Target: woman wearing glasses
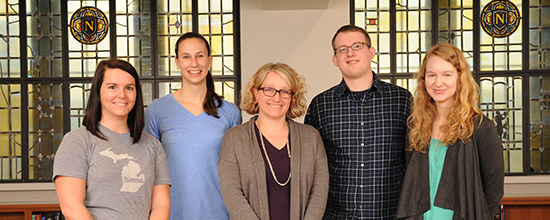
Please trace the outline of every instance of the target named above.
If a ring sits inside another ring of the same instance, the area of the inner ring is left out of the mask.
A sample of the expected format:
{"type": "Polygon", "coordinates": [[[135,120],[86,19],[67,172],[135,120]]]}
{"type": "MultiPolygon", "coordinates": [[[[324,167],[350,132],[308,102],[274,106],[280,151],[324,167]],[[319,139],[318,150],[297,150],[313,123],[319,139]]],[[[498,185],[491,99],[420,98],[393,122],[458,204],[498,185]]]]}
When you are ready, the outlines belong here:
{"type": "Polygon", "coordinates": [[[223,199],[232,219],[269,219],[273,220],[282,219],[322,219],[327,199],[329,177],[326,156],[322,140],[316,129],[310,126],[297,123],[291,119],[303,115],[306,109],[305,102],[305,85],[302,77],[286,64],[276,63],[268,63],[257,71],[247,86],[241,108],[250,114],[259,114],[246,123],[232,128],[225,134],[218,164],[218,171],[223,199]]]}

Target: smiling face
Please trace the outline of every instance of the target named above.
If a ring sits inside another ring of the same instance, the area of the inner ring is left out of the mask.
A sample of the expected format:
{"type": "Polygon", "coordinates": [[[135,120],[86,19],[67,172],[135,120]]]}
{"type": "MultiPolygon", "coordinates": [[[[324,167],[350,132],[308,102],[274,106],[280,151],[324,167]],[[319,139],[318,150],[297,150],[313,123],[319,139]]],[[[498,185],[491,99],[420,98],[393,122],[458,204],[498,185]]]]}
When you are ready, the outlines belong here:
{"type": "MultiPolygon", "coordinates": [[[[334,65],[338,66],[345,80],[352,80],[364,77],[371,73],[371,59],[375,56],[376,50],[372,47],[366,45],[362,49],[355,51],[348,47],[348,51],[344,53],[338,53],[334,54],[332,58],[334,65]]],[[[352,31],[342,32],[337,35],[334,40],[334,44],[335,48],[343,46],[350,46],[356,43],[366,43],[366,38],[364,34],[360,32],[352,31]]]]}
{"type": "Polygon", "coordinates": [[[208,73],[208,69],[211,67],[212,57],[211,55],[208,55],[208,49],[205,43],[201,39],[197,38],[189,38],[180,42],[178,46],[178,53],[175,59],[176,65],[181,72],[184,83],[199,84],[206,83],[206,77],[208,73]]]}
{"type": "MultiPolygon", "coordinates": [[[[273,97],[266,96],[263,91],[254,88],[253,91],[255,97],[258,103],[259,113],[259,118],[269,118],[274,120],[281,119],[286,119],[286,115],[289,109],[292,98],[281,98],[280,94],[276,93],[273,97]]],[[[279,90],[286,89],[284,90],[292,91],[292,90],[282,76],[275,72],[271,71],[266,76],[263,82],[260,87],[262,88],[269,87],[279,90]]]]}
{"type": "Polygon", "coordinates": [[[112,69],[108,67],[105,71],[100,89],[100,97],[102,117],[101,121],[122,120],[127,120],[128,115],[133,108],[135,104],[137,94],[135,80],[129,73],[117,68],[112,69]]]}
{"type": "Polygon", "coordinates": [[[435,102],[438,107],[442,107],[447,108],[451,106],[455,98],[455,94],[457,90],[457,86],[459,77],[459,74],[456,67],[452,64],[439,56],[431,56],[426,65],[425,82],[427,91],[430,96],[435,102]]]}

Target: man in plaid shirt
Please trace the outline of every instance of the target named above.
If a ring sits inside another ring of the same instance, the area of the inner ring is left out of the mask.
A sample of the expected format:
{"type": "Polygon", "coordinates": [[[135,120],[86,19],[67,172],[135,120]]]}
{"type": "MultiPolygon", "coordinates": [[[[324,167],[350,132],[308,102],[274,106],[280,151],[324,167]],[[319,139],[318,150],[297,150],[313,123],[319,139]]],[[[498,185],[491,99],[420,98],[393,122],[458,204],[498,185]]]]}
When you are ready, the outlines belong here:
{"type": "Polygon", "coordinates": [[[338,30],[332,40],[332,46],[334,50],[333,63],[340,69],[343,79],[339,84],[319,94],[312,100],[305,118],[305,123],[313,126],[320,132],[325,146],[328,159],[330,178],[330,185],[327,206],[323,219],[394,219],[401,189],[405,166],[405,152],[407,129],[407,119],[409,115],[412,96],[408,90],[379,80],[371,68],[371,59],[376,55],[376,49],[371,46],[370,38],[364,29],[353,25],[345,25],[338,30]]]}

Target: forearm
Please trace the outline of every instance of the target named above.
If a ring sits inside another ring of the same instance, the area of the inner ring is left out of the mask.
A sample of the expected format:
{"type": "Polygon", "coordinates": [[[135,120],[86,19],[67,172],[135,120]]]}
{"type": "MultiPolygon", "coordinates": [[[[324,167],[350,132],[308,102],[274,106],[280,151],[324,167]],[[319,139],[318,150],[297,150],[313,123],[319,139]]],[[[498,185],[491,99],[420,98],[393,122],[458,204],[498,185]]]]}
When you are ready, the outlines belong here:
{"type": "Polygon", "coordinates": [[[166,220],[170,218],[170,205],[166,206],[160,207],[157,207],[151,210],[151,213],[149,219],[152,220],[166,220]]]}
{"type": "Polygon", "coordinates": [[[93,220],[93,219],[90,213],[86,207],[82,203],[80,204],[75,204],[77,203],[72,204],[68,204],[62,203],[60,200],[60,204],[61,210],[63,214],[67,220],[93,220]]]}
{"type": "Polygon", "coordinates": [[[73,177],[58,176],[55,180],[56,192],[61,210],[66,219],[91,220],[93,219],[89,211],[84,204],[86,193],[86,181],[82,179],[73,177]]]}
{"type": "Polygon", "coordinates": [[[157,185],[153,186],[153,189],[151,197],[151,212],[149,218],[151,220],[168,220],[170,217],[170,205],[171,207],[170,198],[170,186],[167,184],[163,184],[161,185],[157,185]]]}
{"type": "Polygon", "coordinates": [[[220,161],[218,165],[219,178],[221,191],[223,199],[227,209],[230,213],[231,219],[259,219],[259,218],[254,211],[251,206],[248,200],[245,196],[243,192],[240,180],[240,175],[234,171],[239,170],[238,166],[233,163],[222,161],[220,161]]]}

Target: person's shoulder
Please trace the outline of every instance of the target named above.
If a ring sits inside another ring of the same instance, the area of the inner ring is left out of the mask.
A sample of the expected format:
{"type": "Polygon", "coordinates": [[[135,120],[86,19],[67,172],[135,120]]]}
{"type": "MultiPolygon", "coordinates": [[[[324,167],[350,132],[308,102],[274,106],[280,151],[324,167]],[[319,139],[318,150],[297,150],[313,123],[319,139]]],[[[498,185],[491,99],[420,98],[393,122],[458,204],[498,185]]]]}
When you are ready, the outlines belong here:
{"type": "Polygon", "coordinates": [[[222,105],[219,107],[224,110],[232,113],[239,112],[240,112],[240,110],[235,104],[228,101],[224,99],[222,99],[222,105]]]}
{"type": "Polygon", "coordinates": [[[340,85],[338,84],[339,85],[335,85],[321,92],[314,96],[311,102],[314,103],[324,99],[338,97],[340,93],[340,85]]]}
{"type": "Polygon", "coordinates": [[[172,104],[174,99],[172,94],[168,94],[168,95],[161,97],[152,101],[152,103],[148,106],[148,110],[149,108],[153,109],[160,108],[165,108],[166,106],[167,105],[172,104]]]}
{"type": "Polygon", "coordinates": [[[63,142],[70,143],[84,143],[88,142],[93,141],[93,140],[95,136],[89,131],[87,129],[84,125],[80,127],[75,129],[71,131],[70,131],[63,136],[63,142]]]}
{"type": "Polygon", "coordinates": [[[411,94],[410,91],[400,86],[390,83],[384,81],[380,81],[381,88],[385,91],[391,92],[395,92],[409,94],[409,95],[411,94]]]}
{"type": "Polygon", "coordinates": [[[152,135],[148,133],[143,131],[141,136],[140,143],[153,146],[162,146],[161,142],[156,138],[152,135]]]}
{"type": "Polygon", "coordinates": [[[222,100],[222,104],[219,108],[218,106],[218,116],[225,118],[230,121],[237,120],[239,125],[241,121],[241,112],[239,108],[234,104],[223,99],[222,100]]]}
{"type": "Polygon", "coordinates": [[[242,124],[237,125],[231,128],[226,131],[225,136],[233,136],[238,135],[243,133],[248,132],[249,127],[251,122],[249,121],[242,124]]]}
{"type": "Polygon", "coordinates": [[[318,94],[318,96],[330,96],[334,95],[334,94],[339,92],[341,86],[342,85],[338,84],[336,85],[335,85],[325,90],[318,94]]]}
{"type": "Polygon", "coordinates": [[[297,122],[293,120],[289,120],[291,124],[293,124],[296,128],[298,130],[304,132],[317,132],[317,128],[316,130],[313,126],[297,122]]]}
{"type": "Polygon", "coordinates": [[[90,131],[87,130],[85,126],[81,126],[81,127],[75,129],[71,131],[70,131],[64,135],[64,138],[69,137],[76,137],[81,138],[90,135],[92,135],[90,131]]]}
{"type": "Polygon", "coordinates": [[[495,124],[491,119],[482,114],[481,115],[476,117],[474,120],[474,126],[478,125],[477,126],[479,130],[480,129],[494,128],[495,124]]]}

